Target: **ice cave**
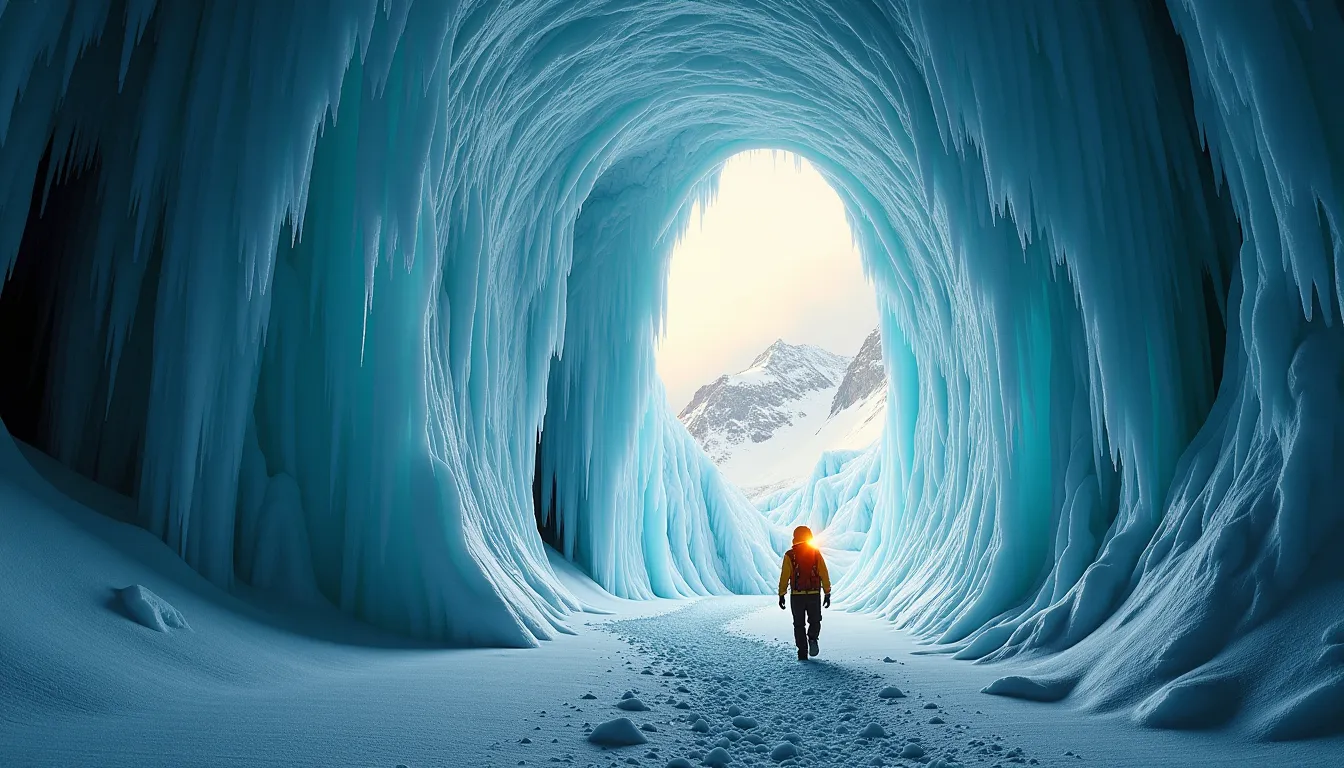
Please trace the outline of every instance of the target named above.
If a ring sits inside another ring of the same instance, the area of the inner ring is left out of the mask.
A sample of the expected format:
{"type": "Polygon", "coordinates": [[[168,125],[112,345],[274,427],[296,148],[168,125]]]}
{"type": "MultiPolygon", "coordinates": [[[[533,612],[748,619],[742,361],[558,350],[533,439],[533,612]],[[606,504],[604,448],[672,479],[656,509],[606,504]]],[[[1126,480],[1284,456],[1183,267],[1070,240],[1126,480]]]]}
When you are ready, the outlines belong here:
{"type": "Polygon", "coordinates": [[[0,766],[669,766],[1344,765],[1344,100],[1344,3],[1325,0],[0,0],[0,766]],[[726,480],[666,404],[653,353],[665,320],[669,256],[696,203],[712,199],[724,161],[751,148],[804,156],[838,192],[877,298],[887,408],[880,441],[863,452],[823,461],[783,502],[762,506],[726,480]],[[801,522],[820,530],[836,596],[815,661],[799,664],[774,589],[801,522]]]}

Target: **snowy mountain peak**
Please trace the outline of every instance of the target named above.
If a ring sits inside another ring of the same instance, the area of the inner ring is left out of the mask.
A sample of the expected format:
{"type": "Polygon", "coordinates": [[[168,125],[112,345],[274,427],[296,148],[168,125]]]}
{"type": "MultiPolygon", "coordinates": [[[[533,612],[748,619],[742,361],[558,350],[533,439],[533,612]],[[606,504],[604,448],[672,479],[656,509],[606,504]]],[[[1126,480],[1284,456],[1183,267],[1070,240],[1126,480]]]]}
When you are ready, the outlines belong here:
{"type": "Polygon", "coordinates": [[[678,417],[728,479],[751,492],[801,481],[808,475],[822,451],[867,446],[880,434],[885,403],[885,373],[882,367],[880,335],[874,329],[853,359],[812,345],[794,345],[778,339],[757,356],[746,370],[722,376],[700,388],[678,417]]]}
{"type": "Polygon", "coordinates": [[[830,413],[833,416],[850,407],[867,399],[886,385],[886,374],[883,362],[880,329],[874,329],[866,338],[857,354],[850,363],[831,404],[830,413]]]}
{"type": "Polygon", "coordinates": [[[768,363],[773,356],[778,352],[785,352],[794,347],[781,339],[777,339],[759,355],[751,364],[748,368],[753,368],[762,366],[768,363]]]}
{"type": "Polygon", "coordinates": [[[757,357],[748,368],[731,377],[741,382],[754,381],[762,375],[770,375],[789,382],[800,391],[809,391],[819,388],[838,384],[851,358],[832,353],[815,345],[791,345],[781,339],[773,343],[757,357]]]}
{"type": "Polygon", "coordinates": [[[794,345],[778,340],[756,357],[750,367],[731,376],[725,375],[698,389],[691,401],[679,415],[688,430],[716,461],[725,457],[733,446],[748,440],[757,443],[767,441],[776,430],[793,422],[799,412],[789,405],[812,393],[833,390],[843,378],[849,359],[812,345],[794,345]]]}

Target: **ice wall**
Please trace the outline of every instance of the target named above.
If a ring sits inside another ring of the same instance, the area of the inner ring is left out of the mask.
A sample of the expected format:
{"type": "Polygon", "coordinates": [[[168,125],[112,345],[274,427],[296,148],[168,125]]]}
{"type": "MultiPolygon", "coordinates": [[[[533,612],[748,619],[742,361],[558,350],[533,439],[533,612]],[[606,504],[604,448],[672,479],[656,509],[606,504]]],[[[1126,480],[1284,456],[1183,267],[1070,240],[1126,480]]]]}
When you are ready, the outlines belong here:
{"type": "Polygon", "coordinates": [[[892,407],[882,449],[863,458],[863,476],[788,513],[830,515],[868,493],[863,550],[839,587],[848,605],[890,615],[967,657],[1042,656],[1049,696],[1074,692],[1100,708],[1136,704],[1136,718],[1158,726],[1229,720],[1272,685],[1288,698],[1254,708],[1265,736],[1306,736],[1344,723],[1344,678],[1329,660],[1339,632],[1322,624],[1340,604],[1338,478],[1340,194],[1344,117],[1333,92],[1344,49],[1344,24],[1333,2],[921,2],[586,1],[191,3],[57,1],[0,4],[0,263],[13,278],[0,294],[0,320],[44,340],[7,349],[38,378],[8,396],[6,422],[34,413],[28,437],[76,469],[136,495],[142,522],[216,583],[259,573],[296,595],[319,593],[380,625],[458,642],[521,644],[557,631],[575,602],[551,578],[532,516],[535,479],[545,526],[605,587],[629,596],[765,589],[779,533],[721,481],[664,411],[651,359],[671,244],[715,165],[742,148],[777,147],[809,156],[844,198],[880,299],[892,407]],[[1261,653],[1269,627],[1312,606],[1288,648],[1261,653]],[[314,583],[282,567],[309,557],[314,583]]]}
{"type": "MultiPolygon", "coordinates": [[[[520,6],[431,2],[159,3],[79,2],[5,4],[0,15],[0,190],[0,262],[9,276],[6,319],[40,340],[12,351],[43,386],[10,397],[7,422],[40,412],[25,437],[90,476],[137,497],[140,521],[214,582],[227,586],[237,575],[304,599],[315,591],[365,620],[419,636],[471,644],[526,644],[564,630],[564,616],[578,604],[554,579],[538,538],[532,493],[537,435],[548,413],[561,506],[569,552],[619,595],[760,591],[775,560],[763,522],[741,495],[726,491],[667,414],[650,413],[652,321],[660,312],[663,265],[653,255],[674,237],[666,196],[641,230],[620,204],[619,162],[642,180],[641,146],[684,156],[641,104],[624,99],[615,85],[638,61],[616,57],[617,71],[585,71],[604,29],[563,4],[520,6]],[[660,534],[646,513],[654,494],[678,500],[660,534]],[[646,252],[627,275],[605,276],[602,264],[646,252]],[[665,423],[671,436],[634,443],[636,427],[665,423]],[[631,550],[612,531],[637,531],[645,546],[631,550]],[[567,345],[579,368],[550,370],[567,345]],[[596,214],[607,188],[614,208],[596,214]]],[[[724,148],[701,140],[706,153],[679,173],[689,201],[724,148]]]]}

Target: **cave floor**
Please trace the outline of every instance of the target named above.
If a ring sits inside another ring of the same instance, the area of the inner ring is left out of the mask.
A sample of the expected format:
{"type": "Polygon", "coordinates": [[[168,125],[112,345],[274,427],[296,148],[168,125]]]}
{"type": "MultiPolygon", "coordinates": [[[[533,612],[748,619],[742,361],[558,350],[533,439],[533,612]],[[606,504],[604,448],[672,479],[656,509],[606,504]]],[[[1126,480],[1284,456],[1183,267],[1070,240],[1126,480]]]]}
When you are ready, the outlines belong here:
{"type": "Polygon", "coordinates": [[[354,623],[330,609],[300,609],[265,603],[261,595],[227,594],[206,583],[151,535],[88,509],[110,502],[47,469],[44,476],[0,466],[0,751],[0,766],[381,766],[663,766],[680,757],[697,766],[722,742],[733,766],[776,764],[769,754],[788,738],[797,742],[795,765],[838,766],[1040,765],[1127,766],[1344,766],[1344,739],[1266,745],[1228,733],[1184,733],[1138,729],[1122,713],[1096,716],[1069,705],[1031,703],[980,694],[980,688],[1011,670],[1008,665],[977,665],[924,654],[909,635],[876,618],[830,610],[824,621],[821,658],[802,664],[794,658],[788,617],[769,596],[635,602],[612,599],[563,562],[556,562],[560,577],[580,599],[605,612],[573,616],[574,631],[532,649],[447,650],[414,646],[354,623]],[[136,623],[112,603],[112,589],[142,583],[180,609],[192,629],[159,634],[136,623]],[[642,745],[605,749],[587,742],[588,727],[623,716],[650,728],[642,745]],[[649,708],[624,712],[616,706],[628,690],[649,708]],[[885,686],[899,686],[906,698],[880,699],[885,686]],[[874,723],[888,735],[870,739],[858,734],[874,723]],[[751,721],[731,722],[734,705],[751,721]],[[702,717],[708,732],[691,729],[702,717]]]}

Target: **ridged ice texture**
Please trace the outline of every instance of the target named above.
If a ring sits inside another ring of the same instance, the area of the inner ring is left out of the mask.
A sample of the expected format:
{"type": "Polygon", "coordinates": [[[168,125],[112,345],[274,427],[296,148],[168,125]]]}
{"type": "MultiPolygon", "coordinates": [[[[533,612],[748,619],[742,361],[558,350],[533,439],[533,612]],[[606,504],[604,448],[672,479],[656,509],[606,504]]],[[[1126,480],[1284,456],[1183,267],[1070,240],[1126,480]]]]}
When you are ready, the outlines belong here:
{"type": "Polygon", "coordinates": [[[821,536],[824,547],[831,549],[859,550],[865,544],[882,486],[883,449],[880,443],[862,451],[848,450],[828,451],[822,454],[809,477],[799,486],[777,492],[759,501],[757,506],[779,527],[790,530],[797,525],[806,525],[821,536]]]}
{"type": "MultiPolygon", "coordinates": [[[[519,644],[554,631],[574,602],[555,588],[533,529],[531,487],[537,431],[542,430],[541,485],[565,551],[620,595],[766,589],[780,532],[730,492],[662,409],[650,353],[661,319],[669,250],[713,167],[742,148],[771,147],[802,152],[826,174],[846,203],[880,300],[891,401],[870,521],[861,556],[839,588],[848,605],[885,613],[973,658],[1056,651],[1056,671],[1102,707],[1156,695],[1144,712],[1160,713],[1224,647],[1327,590],[1340,543],[1340,275],[1344,110],[1337,97],[1344,33],[1337,5],[1326,2],[890,2],[641,1],[176,3],[0,3],[0,265],[12,266],[34,184],[60,183],[67,173],[97,173],[97,195],[82,202],[57,300],[46,448],[91,475],[136,472],[142,522],[221,584],[254,557],[233,535],[296,481],[318,589],[353,612],[388,627],[466,642],[519,644]],[[34,179],[49,140],[54,179],[34,179]]],[[[1264,725],[1269,736],[1304,735],[1289,710],[1309,707],[1343,723],[1344,682],[1316,664],[1320,633],[1274,656],[1297,696],[1264,725]]]]}

